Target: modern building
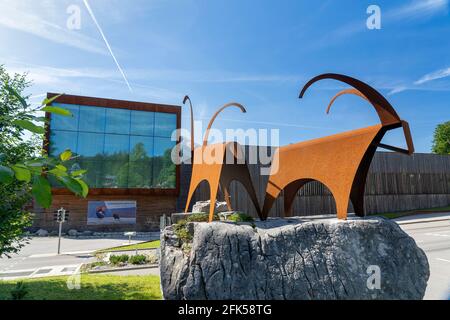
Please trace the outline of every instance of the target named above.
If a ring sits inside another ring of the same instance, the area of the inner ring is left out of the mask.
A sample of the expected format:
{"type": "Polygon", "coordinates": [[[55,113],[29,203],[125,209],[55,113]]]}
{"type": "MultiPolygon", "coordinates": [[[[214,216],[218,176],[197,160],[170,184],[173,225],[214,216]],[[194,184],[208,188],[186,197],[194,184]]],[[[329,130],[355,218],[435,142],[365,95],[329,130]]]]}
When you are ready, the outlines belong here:
{"type": "MultiPolygon", "coordinates": [[[[50,156],[57,156],[68,148],[75,156],[66,164],[70,171],[87,170],[84,179],[90,187],[89,196],[85,199],[76,196],[62,187],[57,181],[52,181],[53,204],[49,210],[36,210],[34,226],[51,230],[55,228],[54,211],[62,207],[70,211],[66,227],[81,230],[117,231],[124,230],[146,230],[159,228],[159,218],[162,214],[175,211],[180,185],[180,168],[172,162],[171,152],[180,140],[175,130],[180,128],[181,120],[181,106],[176,106],[67,95],[63,95],[54,100],[53,105],[67,109],[72,113],[73,117],[47,113],[48,123],[45,147],[50,156]]],[[[48,98],[56,96],[49,92],[48,98]]]]}

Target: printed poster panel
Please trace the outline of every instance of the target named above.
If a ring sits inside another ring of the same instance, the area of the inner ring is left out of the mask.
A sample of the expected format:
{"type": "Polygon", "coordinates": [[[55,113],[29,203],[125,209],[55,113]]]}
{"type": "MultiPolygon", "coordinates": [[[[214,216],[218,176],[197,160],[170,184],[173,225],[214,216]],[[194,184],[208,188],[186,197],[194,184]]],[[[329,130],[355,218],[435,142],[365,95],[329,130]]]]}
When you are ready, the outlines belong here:
{"type": "Polygon", "coordinates": [[[87,225],[101,225],[124,224],[136,224],[136,201],[88,201],[88,210],[87,225]]]}

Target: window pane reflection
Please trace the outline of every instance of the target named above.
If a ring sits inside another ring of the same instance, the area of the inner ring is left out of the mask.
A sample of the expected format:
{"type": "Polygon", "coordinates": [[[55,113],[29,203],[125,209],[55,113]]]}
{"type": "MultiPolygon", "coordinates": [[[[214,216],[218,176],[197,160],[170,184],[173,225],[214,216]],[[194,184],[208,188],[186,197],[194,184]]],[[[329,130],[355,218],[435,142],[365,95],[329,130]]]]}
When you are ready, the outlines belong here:
{"type": "Polygon", "coordinates": [[[176,114],[162,113],[156,113],[155,116],[155,136],[158,137],[171,137],[172,133],[176,128],[177,126],[177,121],[176,114]]]}
{"type": "Polygon", "coordinates": [[[94,107],[80,106],[79,131],[103,133],[105,129],[105,109],[103,108],[94,107]]]}
{"type": "Polygon", "coordinates": [[[51,121],[50,126],[51,130],[78,131],[79,106],[75,105],[63,104],[54,104],[54,106],[62,108],[72,112],[72,117],[55,114],[51,114],[51,121]]]}
{"type": "Polygon", "coordinates": [[[106,109],[106,123],[105,132],[108,133],[125,134],[129,134],[130,130],[130,115],[131,111],[122,109],[114,109],[108,108],[110,109],[106,109]]]}
{"type": "MultiPolygon", "coordinates": [[[[52,116],[50,126],[51,130],[50,141],[50,155],[56,156],[67,149],[71,149],[78,157],[66,165],[70,166],[69,170],[75,171],[83,168],[88,171],[84,178],[90,188],[175,188],[176,176],[176,168],[171,159],[171,150],[177,143],[170,139],[172,133],[176,128],[177,119],[175,114],[87,106],[67,105],[59,105],[73,112],[73,117],[52,116]]],[[[52,185],[60,187],[58,183],[54,181],[52,185]]]]}

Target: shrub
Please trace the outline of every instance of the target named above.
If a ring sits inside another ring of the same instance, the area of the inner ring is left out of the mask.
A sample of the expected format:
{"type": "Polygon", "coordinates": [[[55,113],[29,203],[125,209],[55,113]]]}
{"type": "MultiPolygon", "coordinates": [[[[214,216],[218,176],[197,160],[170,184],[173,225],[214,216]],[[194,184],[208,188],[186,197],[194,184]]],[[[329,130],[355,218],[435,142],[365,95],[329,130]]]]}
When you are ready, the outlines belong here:
{"type": "Polygon", "coordinates": [[[181,220],[177,223],[173,225],[173,230],[176,236],[183,242],[188,242],[192,241],[192,236],[189,232],[187,226],[188,221],[184,219],[182,220],[181,220]]]}
{"type": "Polygon", "coordinates": [[[114,265],[123,264],[129,261],[129,256],[125,254],[121,255],[111,255],[109,259],[110,263],[114,265]]]}
{"type": "MultiPolygon", "coordinates": [[[[207,213],[193,213],[186,218],[187,222],[208,222],[209,220],[209,214],[207,213]]],[[[220,220],[218,215],[216,214],[214,214],[213,219],[213,221],[218,221],[220,220]]]]}
{"type": "Polygon", "coordinates": [[[129,257],[129,263],[133,264],[134,265],[141,265],[146,263],[147,261],[147,257],[144,255],[134,255],[129,257]]]}
{"type": "Polygon", "coordinates": [[[244,213],[240,212],[236,212],[227,218],[228,221],[239,222],[254,222],[254,218],[244,213]]]}

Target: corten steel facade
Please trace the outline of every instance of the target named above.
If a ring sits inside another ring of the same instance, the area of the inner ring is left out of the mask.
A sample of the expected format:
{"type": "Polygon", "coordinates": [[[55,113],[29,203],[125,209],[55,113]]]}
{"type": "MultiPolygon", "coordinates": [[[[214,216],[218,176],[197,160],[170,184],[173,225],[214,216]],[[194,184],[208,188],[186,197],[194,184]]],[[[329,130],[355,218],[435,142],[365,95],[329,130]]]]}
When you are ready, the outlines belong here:
{"type": "MultiPolygon", "coordinates": [[[[53,219],[53,211],[63,207],[70,211],[69,222],[64,225],[65,229],[112,231],[132,230],[145,231],[158,229],[160,215],[176,211],[176,204],[180,189],[180,166],[173,163],[171,157],[171,151],[179,142],[180,136],[173,137],[173,132],[181,127],[181,107],[177,106],[68,95],[61,95],[52,104],[70,110],[73,117],[45,114],[49,121],[44,148],[50,156],[57,156],[66,149],[70,149],[75,157],[66,164],[69,170],[87,169],[84,179],[90,187],[89,196],[85,199],[77,197],[53,181],[53,206],[47,210],[35,208],[36,215],[34,226],[51,230],[57,227],[53,219]],[[88,204],[94,201],[136,201],[136,224],[115,224],[87,225],[88,204]]],[[[56,94],[49,93],[48,98],[54,97],[56,94]]]]}

